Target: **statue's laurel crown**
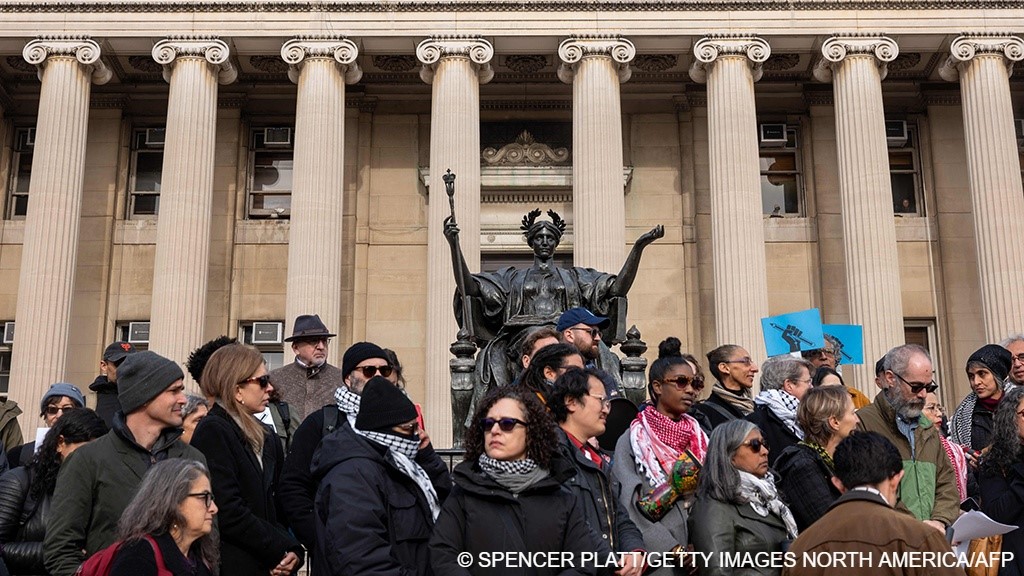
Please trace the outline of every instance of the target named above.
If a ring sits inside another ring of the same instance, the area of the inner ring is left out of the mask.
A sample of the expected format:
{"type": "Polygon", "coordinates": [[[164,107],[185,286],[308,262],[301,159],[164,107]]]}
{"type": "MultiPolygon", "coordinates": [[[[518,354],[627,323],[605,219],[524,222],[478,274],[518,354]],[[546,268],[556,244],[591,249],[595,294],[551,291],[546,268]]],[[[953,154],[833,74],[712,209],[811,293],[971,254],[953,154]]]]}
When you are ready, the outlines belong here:
{"type": "MultiPolygon", "coordinates": [[[[521,228],[526,234],[536,222],[537,217],[541,215],[542,211],[538,208],[533,210],[523,217],[521,228]]],[[[551,220],[553,225],[558,229],[560,233],[564,233],[566,226],[565,221],[554,211],[549,209],[547,213],[551,220]]]]}

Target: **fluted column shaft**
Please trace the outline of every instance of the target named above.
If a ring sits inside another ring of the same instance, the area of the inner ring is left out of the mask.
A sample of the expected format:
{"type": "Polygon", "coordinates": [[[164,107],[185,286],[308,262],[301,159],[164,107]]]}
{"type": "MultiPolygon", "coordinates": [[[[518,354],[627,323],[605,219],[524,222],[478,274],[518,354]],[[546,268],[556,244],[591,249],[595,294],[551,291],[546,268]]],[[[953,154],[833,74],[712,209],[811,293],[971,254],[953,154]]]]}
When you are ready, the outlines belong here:
{"type": "MultiPolygon", "coordinates": [[[[299,314],[318,314],[330,329],[341,334],[341,308],[343,245],[345,105],[345,85],[360,80],[361,71],[355,61],[358,54],[357,46],[350,40],[339,38],[296,38],[282,46],[282,58],[291,65],[289,76],[298,84],[294,146],[294,183],[292,191],[286,305],[286,325],[291,326],[299,314]],[[310,251],[311,246],[317,246],[315,253],[310,251]]],[[[330,362],[338,366],[342,349],[339,345],[330,347],[330,362]]],[[[291,349],[287,346],[286,354],[291,357],[291,349]]]]}
{"type": "MultiPolygon", "coordinates": [[[[886,71],[885,64],[896,57],[899,49],[892,40],[882,37],[832,37],[823,44],[822,51],[825,59],[814,72],[819,79],[833,81],[841,207],[851,323],[863,325],[865,362],[869,363],[905,341],[897,249],[881,86],[886,71]]],[[[868,369],[856,370],[855,385],[869,394],[873,390],[868,369]]]]}
{"type": "Polygon", "coordinates": [[[765,351],[760,319],[768,315],[766,268],[762,218],[757,125],[753,84],[761,75],[761,65],[769,56],[770,48],[764,40],[756,38],[727,38],[709,37],[698,41],[694,48],[696,60],[691,72],[693,80],[707,83],[712,245],[712,258],[714,273],[716,337],[718,343],[733,343],[746,347],[756,360],[764,359],[765,351]]]}
{"type": "Polygon", "coordinates": [[[110,78],[110,73],[100,60],[100,48],[94,41],[84,38],[43,38],[28,42],[22,56],[37,67],[41,85],[37,125],[19,279],[16,315],[16,345],[13,350],[9,394],[27,412],[21,424],[26,430],[35,428],[35,409],[48,385],[66,379],[67,353],[84,178],[91,80],[102,84],[110,78]]]}
{"type": "Polygon", "coordinates": [[[623,166],[622,123],[619,84],[628,80],[630,73],[629,63],[635,55],[635,48],[630,41],[616,37],[581,37],[568,38],[561,43],[558,52],[563,63],[558,72],[560,79],[573,85],[573,183],[574,265],[616,273],[623,263],[625,245],[625,219],[623,166]]]}
{"type": "Polygon", "coordinates": [[[493,55],[493,48],[486,40],[468,37],[437,37],[425,40],[417,47],[417,56],[423,64],[421,78],[432,85],[428,219],[426,382],[427,413],[430,423],[431,437],[439,440],[441,445],[450,445],[452,436],[450,389],[449,346],[455,339],[458,327],[453,314],[452,299],[456,286],[450,250],[443,233],[443,221],[451,214],[442,178],[449,168],[455,175],[455,216],[461,231],[459,237],[466,264],[471,271],[478,271],[480,266],[480,113],[479,84],[488,82],[493,75],[489,62],[493,55]]]}
{"type": "Polygon", "coordinates": [[[164,67],[164,78],[170,83],[153,284],[150,339],[151,349],[179,363],[184,362],[191,350],[203,343],[205,330],[216,127],[218,81],[226,83],[234,80],[236,73],[228,62],[228,47],[224,42],[214,39],[170,39],[158,42],[153,49],[153,58],[164,67]]]}
{"type": "Polygon", "coordinates": [[[995,342],[1020,329],[1020,323],[1024,316],[1024,301],[1018,292],[1024,284],[1024,266],[1019,249],[1024,233],[1024,197],[1013,121],[1014,117],[1009,83],[1013,62],[1024,60],[1024,41],[1017,36],[961,36],[950,45],[952,54],[942,70],[944,78],[960,81],[968,170],[977,252],[986,341],[995,342]]]}

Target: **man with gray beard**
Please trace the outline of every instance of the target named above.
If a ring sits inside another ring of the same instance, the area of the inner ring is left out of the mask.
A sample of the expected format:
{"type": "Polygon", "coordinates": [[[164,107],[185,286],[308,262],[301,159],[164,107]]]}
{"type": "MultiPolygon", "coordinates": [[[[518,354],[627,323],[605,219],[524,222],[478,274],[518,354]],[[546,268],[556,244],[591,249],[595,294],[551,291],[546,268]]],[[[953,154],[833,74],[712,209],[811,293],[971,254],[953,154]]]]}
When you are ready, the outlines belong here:
{"type": "Polygon", "coordinates": [[[900,482],[899,497],[896,508],[910,514],[942,532],[955,520],[959,512],[959,498],[954,473],[937,430],[927,418],[922,417],[926,395],[937,390],[929,351],[918,345],[908,344],[891,349],[885,356],[883,373],[884,389],[878,393],[872,404],[858,411],[861,430],[877,432],[893,443],[899,450],[906,473],[900,482]]]}

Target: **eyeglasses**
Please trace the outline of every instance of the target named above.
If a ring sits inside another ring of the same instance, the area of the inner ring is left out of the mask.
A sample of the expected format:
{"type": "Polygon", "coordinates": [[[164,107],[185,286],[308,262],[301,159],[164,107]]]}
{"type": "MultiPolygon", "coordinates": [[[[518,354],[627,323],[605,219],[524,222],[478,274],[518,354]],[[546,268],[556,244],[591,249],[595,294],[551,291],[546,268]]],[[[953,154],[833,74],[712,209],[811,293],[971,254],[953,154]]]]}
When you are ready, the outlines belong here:
{"type": "Polygon", "coordinates": [[[1018,416],[1024,418],[1024,410],[1021,410],[1016,412],[1018,416]]]}
{"type": "Polygon", "coordinates": [[[736,363],[744,365],[749,366],[753,364],[753,360],[749,357],[744,357],[736,359],[723,361],[725,363],[736,363]]]}
{"type": "Polygon", "coordinates": [[[408,434],[416,434],[419,430],[419,422],[411,422],[411,423],[396,425],[395,427],[400,429],[404,432],[408,434]]]}
{"type": "Polygon", "coordinates": [[[568,329],[571,330],[587,332],[592,338],[596,339],[599,336],[601,332],[598,328],[592,327],[585,327],[587,328],[579,327],[573,327],[568,329]]]}
{"type": "Polygon", "coordinates": [[[354,370],[360,371],[364,378],[369,379],[373,377],[378,373],[385,378],[389,377],[393,371],[393,367],[389,365],[385,365],[383,366],[357,366],[354,370]]]}
{"type": "Polygon", "coordinates": [[[203,498],[206,508],[208,508],[213,504],[214,500],[214,494],[208,490],[203,492],[195,493],[191,493],[187,494],[188,497],[203,498]]]}
{"type": "Polygon", "coordinates": [[[527,423],[515,418],[508,417],[499,419],[489,418],[485,418],[480,421],[481,428],[486,432],[488,432],[492,430],[495,424],[497,424],[502,432],[511,432],[517,424],[526,427],[527,423]]]}
{"type": "Polygon", "coordinates": [[[76,406],[62,406],[50,405],[46,407],[45,411],[47,415],[56,415],[59,413],[65,412],[73,410],[77,408],[76,406]]]}
{"type": "Polygon", "coordinates": [[[251,377],[237,383],[242,384],[246,384],[250,382],[254,382],[258,383],[260,388],[263,389],[267,388],[271,383],[271,379],[269,374],[265,374],[258,377],[251,377]]]}
{"type": "Polygon", "coordinates": [[[1012,362],[1017,362],[1024,363],[1024,353],[1023,353],[1012,356],[1012,362]]]}
{"type": "Polygon", "coordinates": [[[325,346],[329,344],[331,339],[326,337],[319,338],[306,338],[296,341],[296,343],[301,344],[309,344],[315,346],[321,344],[325,346]]]}
{"type": "Polygon", "coordinates": [[[705,386],[703,378],[695,377],[680,376],[673,379],[663,379],[661,382],[674,385],[679,390],[685,390],[687,386],[692,387],[695,392],[700,392],[705,386]]]}
{"type": "Polygon", "coordinates": [[[904,383],[909,386],[913,394],[917,394],[923,390],[929,393],[933,393],[938,389],[938,385],[934,381],[927,383],[920,383],[907,381],[904,377],[890,370],[888,371],[892,373],[904,383]]]}
{"type": "Polygon", "coordinates": [[[594,395],[588,393],[588,396],[597,399],[601,402],[602,408],[606,408],[610,407],[611,400],[607,397],[594,395]]]}
{"type": "Polygon", "coordinates": [[[750,448],[754,453],[759,453],[763,447],[766,451],[770,451],[769,445],[765,440],[761,439],[755,439],[742,443],[741,446],[746,446],[750,448]]]}

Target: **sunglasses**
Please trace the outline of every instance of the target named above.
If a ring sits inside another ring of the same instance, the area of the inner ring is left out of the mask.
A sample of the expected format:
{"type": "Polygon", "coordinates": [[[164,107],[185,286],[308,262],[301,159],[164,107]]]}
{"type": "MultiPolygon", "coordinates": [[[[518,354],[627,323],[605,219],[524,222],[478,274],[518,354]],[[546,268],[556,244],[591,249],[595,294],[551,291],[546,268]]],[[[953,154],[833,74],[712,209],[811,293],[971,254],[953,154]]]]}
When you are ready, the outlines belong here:
{"type": "Polygon", "coordinates": [[[755,453],[759,453],[763,447],[766,451],[770,451],[769,445],[765,440],[761,439],[754,439],[749,441],[741,443],[741,446],[747,446],[755,453]]]}
{"type": "Polygon", "coordinates": [[[593,327],[589,327],[585,328],[581,327],[573,327],[568,330],[581,331],[588,333],[592,337],[590,338],[596,339],[601,332],[600,329],[593,327]]]}
{"type": "Polygon", "coordinates": [[[203,492],[195,493],[191,493],[187,494],[188,497],[203,498],[206,508],[208,508],[213,504],[214,500],[214,494],[208,490],[203,492]]]}
{"type": "Polygon", "coordinates": [[[497,424],[502,432],[511,432],[517,424],[526,427],[527,423],[515,418],[508,417],[499,419],[489,418],[485,418],[480,421],[480,424],[483,431],[488,432],[492,430],[495,424],[497,424]]]}
{"type": "Polygon", "coordinates": [[[271,379],[269,373],[261,376],[248,378],[237,383],[246,384],[250,382],[254,382],[258,383],[261,389],[266,389],[271,383],[271,379]]]}
{"type": "Polygon", "coordinates": [[[687,386],[692,387],[695,392],[700,392],[705,386],[703,378],[695,377],[680,376],[673,379],[663,379],[661,382],[674,385],[679,390],[685,390],[687,386]]]}
{"type": "Polygon", "coordinates": [[[907,381],[904,377],[890,370],[896,377],[909,386],[913,394],[918,394],[923,390],[929,393],[933,393],[938,389],[938,385],[934,381],[927,383],[919,383],[907,381]]]}
{"type": "Polygon", "coordinates": [[[360,371],[364,378],[369,379],[373,377],[378,373],[385,378],[389,377],[393,371],[393,367],[389,365],[382,366],[366,366],[356,367],[353,371],[360,371]]]}
{"type": "Polygon", "coordinates": [[[46,407],[45,412],[48,415],[57,415],[58,413],[70,411],[75,409],[75,406],[67,406],[61,407],[54,405],[50,405],[46,407]]]}

